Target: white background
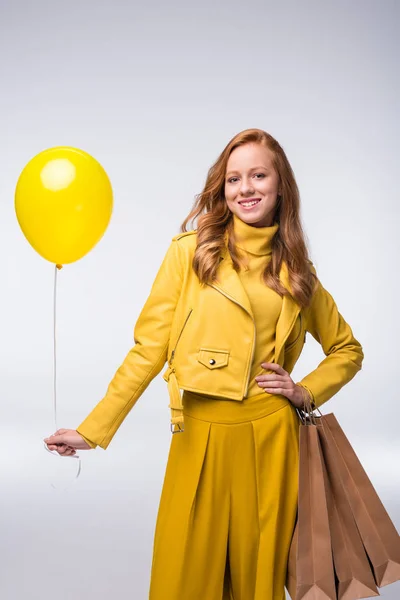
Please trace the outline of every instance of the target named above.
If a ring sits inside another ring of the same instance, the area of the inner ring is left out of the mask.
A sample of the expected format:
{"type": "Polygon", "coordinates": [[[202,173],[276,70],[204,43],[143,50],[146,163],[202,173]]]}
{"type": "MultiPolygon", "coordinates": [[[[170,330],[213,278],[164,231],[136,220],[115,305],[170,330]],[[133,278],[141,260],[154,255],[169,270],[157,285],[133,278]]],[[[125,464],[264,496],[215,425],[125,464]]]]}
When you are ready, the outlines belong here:
{"type": "MultiPolygon", "coordinates": [[[[58,427],[76,428],[101,397],[133,341],[133,327],[167,247],[204,184],[207,171],[231,137],[244,128],[261,127],[277,138],[287,153],[300,188],[303,220],[312,259],[322,280],[366,352],[362,371],[321,409],[335,412],[396,526],[400,530],[399,494],[398,291],[399,220],[398,163],[399,118],[398,41],[399,3],[394,0],[273,2],[260,1],[138,2],[86,0],[67,2],[1,0],[0,191],[0,255],[3,283],[1,296],[0,543],[0,593],[2,600],[76,599],[147,598],[154,527],[170,440],[168,398],[165,381],[154,379],[107,448],[82,453],[82,473],[67,491],[55,490],[49,484],[68,485],[75,476],[78,461],[52,456],[43,449],[42,438],[54,432],[52,384],[52,302],[54,267],[34,252],[19,229],[13,206],[14,187],[22,167],[37,153],[51,146],[68,145],[87,150],[103,164],[112,182],[116,199],[113,216],[104,238],[84,259],[64,268],[58,275],[58,427]]],[[[310,336],[292,377],[298,380],[323,360],[322,349],[310,336]]],[[[393,600],[399,596],[400,583],[380,589],[381,596],[393,600]]]]}

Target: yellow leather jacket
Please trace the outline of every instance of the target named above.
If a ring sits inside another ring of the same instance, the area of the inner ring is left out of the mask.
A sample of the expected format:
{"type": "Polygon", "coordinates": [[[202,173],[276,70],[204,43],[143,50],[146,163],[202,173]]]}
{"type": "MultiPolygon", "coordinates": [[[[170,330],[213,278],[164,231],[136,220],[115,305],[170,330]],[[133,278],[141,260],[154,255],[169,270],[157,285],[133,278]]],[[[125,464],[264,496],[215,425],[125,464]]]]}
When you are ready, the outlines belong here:
{"type": "MultiPolygon", "coordinates": [[[[133,406],[155,376],[168,364],[162,375],[168,386],[172,416],[171,425],[175,430],[184,428],[180,389],[241,401],[246,397],[255,344],[255,323],[248,297],[233,266],[229,252],[226,247],[221,256],[217,283],[201,285],[192,268],[192,260],[196,245],[196,230],[173,236],[134,329],[134,345],[113,378],[104,397],[76,430],[104,450],[133,406]]],[[[274,361],[290,373],[300,355],[308,332],[320,343],[326,356],[319,366],[298,382],[308,390],[316,406],[320,406],[329,399],[360,370],[364,355],[360,344],[355,338],[350,327],[339,312],[331,295],[319,281],[310,306],[302,310],[290,294],[285,295],[277,325],[274,361]]],[[[286,263],[282,263],[280,281],[291,292],[286,263]]]]}

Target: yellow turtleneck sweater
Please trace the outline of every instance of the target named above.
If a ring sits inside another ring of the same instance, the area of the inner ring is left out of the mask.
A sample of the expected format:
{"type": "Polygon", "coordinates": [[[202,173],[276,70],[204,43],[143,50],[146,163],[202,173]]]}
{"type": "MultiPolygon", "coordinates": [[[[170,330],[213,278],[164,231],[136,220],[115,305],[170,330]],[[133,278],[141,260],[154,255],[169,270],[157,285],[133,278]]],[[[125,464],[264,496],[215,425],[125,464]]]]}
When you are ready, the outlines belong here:
{"type": "Polygon", "coordinates": [[[238,217],[233,215],[236,245],[244,254],[246,266],[241,268],[238,274],[249,299],[254,316],[256,331],[256,345],[251,370],[247,398],[259,394],[264,390],[255,382],[255,377],[268,372],[260,366],[262,362],[273,362],[274,358],[275,334],[276,326],[282,305],[282,297],[266,285],[262,279],[262,273],[271,258],[272,250],[272,241],[279,228],[279,224],[275,222],[273,225],[265,227],[257,227],[247,224],[238,217]]]}

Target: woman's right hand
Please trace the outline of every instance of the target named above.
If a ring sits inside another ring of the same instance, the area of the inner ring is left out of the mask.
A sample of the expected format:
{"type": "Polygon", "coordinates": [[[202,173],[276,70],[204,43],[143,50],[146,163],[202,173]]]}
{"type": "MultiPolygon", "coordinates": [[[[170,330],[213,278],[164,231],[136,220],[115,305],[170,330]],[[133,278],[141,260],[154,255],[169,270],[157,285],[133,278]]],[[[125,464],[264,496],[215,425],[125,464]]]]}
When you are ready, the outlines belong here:
{"type": "Polygon", "coordinates": [[[55,433],[44,440],[49,450],[56,450],[60,455],[65,456],[75,455],[76,450],[83,450],[92,449],[77,431],[72,429],[58,429],[55,433]]]}

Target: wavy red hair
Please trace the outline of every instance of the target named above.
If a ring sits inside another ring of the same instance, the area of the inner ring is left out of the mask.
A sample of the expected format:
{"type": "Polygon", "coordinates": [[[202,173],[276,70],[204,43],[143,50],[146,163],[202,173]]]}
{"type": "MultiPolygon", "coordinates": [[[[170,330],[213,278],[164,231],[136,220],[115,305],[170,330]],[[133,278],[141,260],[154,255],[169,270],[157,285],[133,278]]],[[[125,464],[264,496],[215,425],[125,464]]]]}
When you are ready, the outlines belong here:
{"type": "Polygon", "coordinates": [[[224,194],[226,171],[229,156],[236,147],[249,143],[259,143],[267,147],[272,152],[272,163],[278,175],[282,195],[277,197],[274,221],[279,223],[279,229],[272,242],[272,256],[267,259],[263,277],[266,284],[282,296],[289,292],[280,282],[279,275],[282,261],[286,262],[294,299],[304,308],[310,304],[316,277],[310,268],[311,264],[300,219],[300,195],[293,171],[284,151],[278,142],[269,133],[255,128],[241,131],[230,140],[209,170],[203,190],[197,195],[192,209],[181,225],[180,232],[186,232],[188,222],[197,220],[197,244],[193,260],[193,267],[201,283],[210,283],[216,279],[221,250],[227,245],[236,271],[240,269],[241,259],[235,244],[233,225],[233,214],[228,208],[224,194]]]}

